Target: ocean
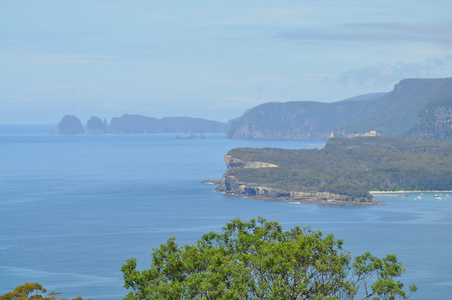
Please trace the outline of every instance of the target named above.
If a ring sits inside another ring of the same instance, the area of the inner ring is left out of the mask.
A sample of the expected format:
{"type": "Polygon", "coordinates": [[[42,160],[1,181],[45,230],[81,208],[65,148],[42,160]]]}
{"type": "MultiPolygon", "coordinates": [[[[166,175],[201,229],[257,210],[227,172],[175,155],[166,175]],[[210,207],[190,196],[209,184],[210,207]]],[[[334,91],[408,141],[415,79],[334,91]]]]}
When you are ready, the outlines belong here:
{"type": "Polygon", "coordinates": [[[309,226],[344,240],[344,248],[356,256],[368,251],[377,256],[396,254],[407,270],[401,280],[407,284],[418,284],[419,290],[412,299],[446,299],[452,297],[452,196],[442,195],[443,200],[435,200],[432,193],[425,193],[420,200],[414,200],[420,193],[409,193],[408,197],[380,196],[375,199],[386,203],[381,206],[325,206],[309,204],[293,204],[283,201],[265,201],[230,197],[214,191],[215,186],[201,183],[205,179],[219,179],[226,170],[223,157],[230,149],[238,147],[275,147],[291,149],[324,147],[320,141],[252,140],[228,140],[221,134],[205,134],[205,139],[175,139],[175,134],[113,135],[52,135],[48,127],[4,126],[0,127],[0,296],[26,282],[40,282],[48,291],[61,292],[64,298],[122,299],[128,292],[123,286],[121,267],[130,257],[138,258],[138,269],[149,268],[152,250],[175,235],[179,244],[193,243],[205,233],[219,230],[234,217],[246,220],[259,216],[281,223],[286,230],[296,226],[309,226]]]}

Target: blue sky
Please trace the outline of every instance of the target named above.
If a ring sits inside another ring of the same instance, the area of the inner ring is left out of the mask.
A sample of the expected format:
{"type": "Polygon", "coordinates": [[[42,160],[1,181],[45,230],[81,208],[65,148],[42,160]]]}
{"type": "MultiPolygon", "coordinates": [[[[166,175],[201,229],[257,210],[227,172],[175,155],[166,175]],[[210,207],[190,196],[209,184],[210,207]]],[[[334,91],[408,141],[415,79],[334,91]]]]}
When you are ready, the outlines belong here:
{"type": "Polygon", "coordinates": [[[303,1],[231,0],[227,1],[133,0],[36,0],[30,1],[0,0],[0,123],[58,123],[65,114],[77,115],[85,123],[91,115],[109,119],[127,113],[156,117],[187,116],[226,121],[240,116],[247,109],[265,102],[306,101],[332,102],[367,93],[389,91],[400,79],[418,77],[452,77],[452,1],[385,0],[373,1],[303,1]]]}

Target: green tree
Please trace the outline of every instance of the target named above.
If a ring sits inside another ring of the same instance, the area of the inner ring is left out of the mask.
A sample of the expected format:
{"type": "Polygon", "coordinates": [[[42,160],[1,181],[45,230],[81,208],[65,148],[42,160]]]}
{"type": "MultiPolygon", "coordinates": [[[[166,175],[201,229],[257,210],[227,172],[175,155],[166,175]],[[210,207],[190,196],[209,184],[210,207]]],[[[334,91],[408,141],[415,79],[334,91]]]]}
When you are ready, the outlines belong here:
{"type": "Polygon", "coordinates": [[[28,283],[28,282],[23,285],[19,286],[14,289],[14,291],[8,293],[1,296],[0,295],[0,300],[20,300],[37,299],[52,300],[52,298],[48,297],[43,297],[41,294],[46,293],[46,289],[43,288],[41,284],[37,283],[28,283]]]}
{"type": "MultiPolygon", "coordinates": [[[[42,285],[38,283],[28,283],[28,282],[15,288],[13,291],[0,296],[0,300],[69,300],[60,298],[61,293],[57,293],[53,292],[49,293],[48,296],[42,295],[46,293],[46,289],[42,287],[42,285]]],[[[83,300],[83,297],[77,297],[71,300],[83,300]]],[[[92,300],[91,298],[87,300],[92,300]]]]}
{"type": "MultiPolygon", "coordinates": [[[[234,219],[224,227],[221,234],[212,232],[204,235],[195,245],[185,245],[180,248],[173,237],[152,252],[153,261],[150,268],[138,272],[136,258],[129,259],[121,269],[124,275],[125,287],[131,290],[126,298],[130,300],[147,299],[354,299],[358,295],[364,299],[406,299],[410,296],[403,289],[403,284],[395,279],[403,274],[404,270],[395,255],[389,255],[382,259],[372,256],[369,252],[357,257],[352,264],[351,254],[342,249],[342,240],[335,239],[332,234],[325,236],[319,231],[296,227],[288,231],[283,231],[281,225],[276,222],[271,222],[259,217],[246,222],[234,219]]],[[[411,286],[411,293],[415,292],[417,286],[411,286]]]]}

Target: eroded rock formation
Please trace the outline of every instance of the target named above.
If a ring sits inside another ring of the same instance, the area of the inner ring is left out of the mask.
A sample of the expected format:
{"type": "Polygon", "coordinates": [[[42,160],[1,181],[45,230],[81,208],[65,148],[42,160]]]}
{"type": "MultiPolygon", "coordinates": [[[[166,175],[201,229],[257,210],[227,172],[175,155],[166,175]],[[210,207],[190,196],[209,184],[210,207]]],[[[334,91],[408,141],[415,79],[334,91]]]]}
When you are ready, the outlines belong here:
{"type": "Polygon", "coordinates": [[[82,124],[80,120],[76,117],[71,115],[67,115],[62,118],[63,119],[59,122],[57,132],[59,134],[80,134],[84,133],[84,129],[82,124]]]}

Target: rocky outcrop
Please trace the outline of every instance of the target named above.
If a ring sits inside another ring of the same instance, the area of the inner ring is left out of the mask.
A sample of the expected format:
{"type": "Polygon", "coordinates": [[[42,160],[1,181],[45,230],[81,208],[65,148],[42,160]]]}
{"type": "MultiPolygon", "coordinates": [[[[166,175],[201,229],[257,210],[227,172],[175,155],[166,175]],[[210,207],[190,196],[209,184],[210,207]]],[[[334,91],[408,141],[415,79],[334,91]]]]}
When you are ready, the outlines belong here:
{"type": "Polygon", "coordinates": [[[62,118],[63,119],[59,122],[57,132],[59,134],[80,134],[84,133],[84,129],[82,124],[80,120],[76,117],[71,115],[67,115],[62,118]]]}
{"type": "Polygon", "coordinates": [[[261,186],[253,183],[246,183],[239,181],[236,177],[224,174],[226,175],[221,180],[216,190],[232,196],[251,198],[266,200],[283,200],[302,203],[323,204],[350,205],[358,205],[381,204],[375,201],[370,201],[367,199],[352,199],[346,195],[342,195],[326,192],[310,192],[288,191],[277,188],[261,186]]]}
{"type": "Polygon", "coordinates": [[[106,120],[102,121],[100,118],[93,116],[88,120],[88,121],[86,125],[86,133],[89,134],[104,134],[108,132],[107,128],[107,124],[106,120]]]}

